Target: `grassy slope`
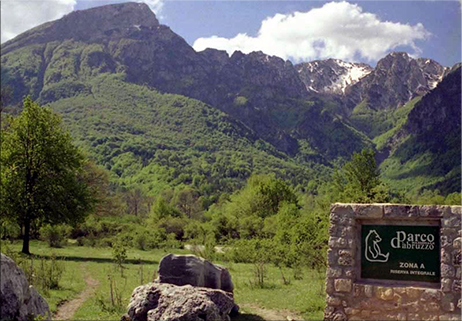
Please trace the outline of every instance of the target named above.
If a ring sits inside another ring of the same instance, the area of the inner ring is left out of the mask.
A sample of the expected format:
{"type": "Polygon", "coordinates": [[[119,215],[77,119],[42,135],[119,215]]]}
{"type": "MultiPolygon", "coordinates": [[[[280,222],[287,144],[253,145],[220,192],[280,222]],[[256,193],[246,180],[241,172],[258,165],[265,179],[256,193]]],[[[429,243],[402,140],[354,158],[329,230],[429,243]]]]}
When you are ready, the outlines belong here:
{"type": "Polygon", "coordinates": [[[418,96],[420,97],[416,97],[403,106],[393,111],[387,118],[387,127],[392,126],[390,129],[384,132],[379,135],[374,137],[373,141],[376,145],[376,149],[380,150],[384,148],[389,140],[397,133],[402,126],[406,123],[407,117],[410,112],[414,107],[416,103],[420,101],[422,97],[418,96]]]}
{"type": "Polygon", "coordinates": [[[366,100],[363,101],[355,107],[350,118],[350,120],[354,127],[363,132],[371,138],[377,146],[377,149],[381,149],[381,144],[383,144],[385,139],[390,137],[405,121],[407,116],[417,102],[421,100],[422,97],[418,96],[413,99],[405,105],[395,109],[376,110],[370,107],[366,100]]]}
{"type": "MultiPolygon", "coordinates": [[[[48,256],[52,252],[64,260],[65,268],[62,283],[62,289],[51,291],[52,295],[44,297],[51,303],[51,310],[56,312],[56,304],[62,300],[68,299],[74,296],[83,289],[83,271],[87,270],[93,278],[99,280],[99,285],[94,296],[87,300],[77,311],[73,318],[83,320],[118,320],[125,311],[121,309],[113,311],[104,311],[99,301],[102,300],[109,305],[109,274],[115,278],[117,286],[122,292],[124,307],[128,304],[131,293],[136,286],[149,282],[157,268],[159,260],[167,254],[166,250],[158,250],[142,251],[134,249],[128,249],[128,262],[125,266],[124,274],[125,278],[122,278],[112,262],[111,248],[94,248],[73,246],[57,249],[50,249],[45,243],[37,241],[31,241],[31,252],[37,255],[48,256]],[[143,280],[141,280],[141,266],[138,262],[142,259],[143,280]]],[[[324,303],[324,273],[306,269],[302,271],[303,280],[293,280],[293,269],[284,269],[285,277],[291,279],[291,283],[284,286],[279,269],[273,266],[268,266],[268,276],[265,288],[256,288],[251,285],[254,273],[252,264],[217,262],[229,268],[235,287],[235,303],[247,306],[257,305],[263,308],[279,310],[279,309],[290,310],[300,315],[306,320],[321,320],[323,313],[324,303]]],[[[10,246],[14,251],[20,251],[21,243],[16,243],[10,246]]],[[[187,254],[187,250],[171,250],[177,254],[187,254]]],[[[252,312],[252,308],[244,308],[245,313],[252,312]]]]}
{"type": "Polygon", "coordinates": [[[454,192],[460,192],[460,179],[461,175],[460,158],[460,133],[453,133],[450,135],[439,138],[437,133],[430,137],[412,135],[405,138],[394,152],[380,166],[382,173],[385,182],[400,189],[407,191],[417,191],[427,189],[431,190],[437,189],[444,195],[454,192]],[[432,141],[436,142],[432,146],[428,143],[432,141]]]}

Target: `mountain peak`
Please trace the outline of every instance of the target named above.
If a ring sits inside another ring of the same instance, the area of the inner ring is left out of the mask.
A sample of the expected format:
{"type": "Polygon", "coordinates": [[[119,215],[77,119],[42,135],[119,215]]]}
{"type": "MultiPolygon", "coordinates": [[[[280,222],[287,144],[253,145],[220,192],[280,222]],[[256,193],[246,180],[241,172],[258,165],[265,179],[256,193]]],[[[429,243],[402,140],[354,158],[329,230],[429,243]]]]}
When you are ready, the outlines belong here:
{"type": "Polygon", "coordinates": [[[373,108],[385,108],[403,105],[415,97],[424,95],[434,88],[443,78],[447,72],[448,68],[442,66],[435,61],[430,59],[422,58],[414,59],[404,52],[392,52],[378,61],[375,70],[349,91],[350,97],[354,97],[352,107],[358,104],[365,99],[373,103],[373,108]]]}
{"type": "Polygon", "coordinates": [[[91,26],[97,26],[106,30],[113,27],[122,28],[128,28],[135,25],[139,26],[152,27],[158,26],[159,23],[155,15],[145,3],[139,3],[129,2],[125,3],[113,4],[82,10],[76,10],[66,15],[58,21],[68,21],[81,26],[83,22],[90,23],[91,26]]]}
{"type": "Polygon", "coordinates": [[[394,51],[396,52],[392,52],[388,55],[392,56],[396,56],[409,57],[409,54],[407,52],[401,51],[402,52],[398,51],[394,51]]]}
{"type": "Polygon", "coordinates": [[[160,24],[155,15],[146,4],[140,3],[128,2],[108,5],[87,9],[74,11],[57,20],[45,23],[21,34],[2,45],[2,53],[6,53],[18,47],[33,44],[42,44],[54,41],[62,41],[68,39],[72,39],[77,41],[90,42],[98,39],[112,37],[112,38],[135,33],[147,29],[159,28],[160,24]]]}

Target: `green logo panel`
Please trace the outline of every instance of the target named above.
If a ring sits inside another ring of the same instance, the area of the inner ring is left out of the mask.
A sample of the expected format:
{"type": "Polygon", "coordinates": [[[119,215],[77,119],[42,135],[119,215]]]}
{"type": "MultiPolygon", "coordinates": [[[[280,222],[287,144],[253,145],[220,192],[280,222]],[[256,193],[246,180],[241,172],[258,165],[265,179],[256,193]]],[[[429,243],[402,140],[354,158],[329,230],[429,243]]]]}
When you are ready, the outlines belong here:
{"type": "Polygon", "coordinates": [[[361,278],[368,279],[400,280],[426,282],[436,283],[440,282],[440,247],[439,226],[392,225],[371,225],[363,224],[361,227],[361,278]]]}

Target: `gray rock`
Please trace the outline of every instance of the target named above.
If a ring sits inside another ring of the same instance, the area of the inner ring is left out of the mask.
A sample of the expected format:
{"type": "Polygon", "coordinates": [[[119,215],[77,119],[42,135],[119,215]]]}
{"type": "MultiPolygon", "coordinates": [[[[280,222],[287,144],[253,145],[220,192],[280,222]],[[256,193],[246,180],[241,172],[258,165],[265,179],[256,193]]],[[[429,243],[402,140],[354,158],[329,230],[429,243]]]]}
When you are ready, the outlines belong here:
{"type": "Polygon", "coordinates": [[[232,294],[221,290],[196,287],[190,285],[178,286],[171,284],[150,283],[145,285],[138,287],[133,291],[129,305],[127,314],[122,317],[122,320],[139,321],[201,321],[205,320],[222,321],[230,321],[229,315],[235,306],[232,294]]]}
{"type": "Polygon", "coordinates": [[[222,266],[214,264],[208,261],[193,255],[179,255],[169,254],[160,261],[158,273],[159,277],[158,278],[159,283],[167,283],[181,286],[184,285],[190,285],[199,287],[203,287],[222,290],[228,292],[233,292],[233,285],[230,274],[226,268],[222,266]]]}
{"type": "Polygon", "coordinates": [[[25,320],[29,320],[31,316],[42,315],[46,320],[50,320],[50,311],[47,303],[34,288],[29,285],[25,275],[21,268],[18,267],[15,262],[5,255],[1,253],[1,270],[0,287],[1,291],[0,296],[1,307],[0,312],[0,320],[16,320],[20,321],[25,320]]]}

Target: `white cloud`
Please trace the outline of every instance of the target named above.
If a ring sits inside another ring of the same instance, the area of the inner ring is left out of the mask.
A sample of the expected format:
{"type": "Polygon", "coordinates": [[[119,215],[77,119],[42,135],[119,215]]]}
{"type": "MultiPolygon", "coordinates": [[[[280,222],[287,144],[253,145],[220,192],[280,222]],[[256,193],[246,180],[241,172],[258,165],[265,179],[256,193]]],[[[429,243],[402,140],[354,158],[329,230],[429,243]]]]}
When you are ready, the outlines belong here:
{"type": "Polygon", "coordinates": [[[21,0],[2,0],[1,7],[1,42],[4,42],[29,29],[51,20],[55,20],[72,11],[76,3],[76,0],[50,0],[46,1],[40,0],[29,0],[25,1],[21,0]]]}
{"type": "Polygon", "coordinates": [[[277,14],[262,21],[258,34],[254,37],[244,34],[239,34],[233,38],[224,38],[215,36],[207,38],[199,38],[195,41],[193,46],[196,51],[200,51],[209,48],[225,50],[230,54],[237,50],[247,53],[260,50],[267,54],[293,60],[297,62],[317,59],[334,58],[352,61],[359,57],[371,61],[375,61],[383,57],[389,51],[399,46],[407,46],[413,49],[415,55],[419,55],[420,50],[414,41],[428,38],[430,34],[421,23],[412,26],[408,24],[397,23],[388,21],[381,21],[375,14],[364,12],[360,6],[346,2],[330,2],[319,8],[315,8],[307,12],[296,12],[292,14],[277,14]]]}

